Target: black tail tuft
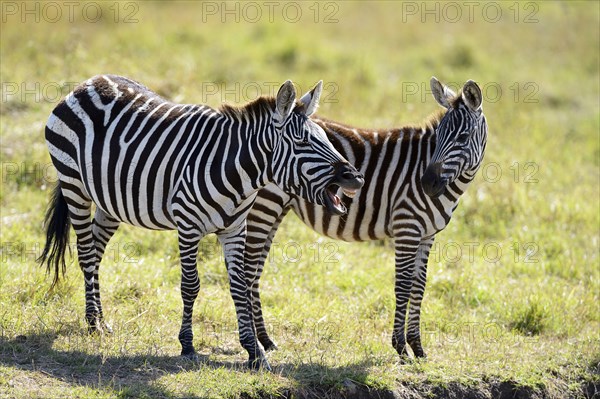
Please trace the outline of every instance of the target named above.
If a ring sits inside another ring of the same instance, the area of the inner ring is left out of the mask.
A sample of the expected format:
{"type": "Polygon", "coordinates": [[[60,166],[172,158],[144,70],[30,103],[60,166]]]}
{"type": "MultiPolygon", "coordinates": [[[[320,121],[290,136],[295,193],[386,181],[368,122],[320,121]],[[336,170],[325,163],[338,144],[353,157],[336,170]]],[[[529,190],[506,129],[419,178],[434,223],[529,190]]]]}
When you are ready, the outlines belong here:
{"type": "Polygon", "coordinates": [[[36,261],[42,265],[46,262],[47,271],[50,275],[52,267],[54,270],[54,276],[51,289],[58,283],[60,275],[58,270],[62,268],[63,277],[66,270],[65,253],[68,247],[70,252],[69,241],[70,221],[68,211],[67,203],[63,195],[59,183],[55,188],[46,213],[44,224],[46,228],[46,241],[44,249],[41,255],[36,261]]]}

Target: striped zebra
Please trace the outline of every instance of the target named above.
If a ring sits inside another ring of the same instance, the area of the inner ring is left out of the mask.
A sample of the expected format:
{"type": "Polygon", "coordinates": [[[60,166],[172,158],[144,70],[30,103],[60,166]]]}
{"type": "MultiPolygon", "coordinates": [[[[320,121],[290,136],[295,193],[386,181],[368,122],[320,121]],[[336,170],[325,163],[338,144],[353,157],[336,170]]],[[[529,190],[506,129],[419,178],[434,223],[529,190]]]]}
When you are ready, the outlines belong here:
{"type": "Polygon", "coordinates": [[[272,183],[260,191],[248,218],[248,228],[245,256],[246,272],[252,279],[251,290],[254,318],[258,339],[266,350],[277,349],[266,330],[260,303],[259,280],[275,234],[284,216],[291,208],[307,226],[328,237],[352,242],[393,238],[395,250],[395,288],[396,306],[392,339],[392,345],[403,359],[409,356],[406,347],[407,341],[416,357],[426,357],[420,339],[420,307],[425,288],[428,256],[436,234],[447,226],[460,198],[474,177],[482,161],[487,139],[487,123],[482,111],[482,94],[477,84],[469,79],[458,96],[433,76],[430,83],[434,98],[445,109],[432,115],[422,127],[406,127],[390,130],[371,130],[357,129],[332,121],[315,119],[339,152],[353,163],[365,177],[365,186],[355,195],[350,192],[342,199],[348,213],[340,217],[332,216],[321,207],[309,203],[294,195],[288,195],[272,183]],[[408,324],[405,328],[408,307],[408,324]]]}
{"type": "Polygon", "coordinates": [[[104,323],[99,287],[98,270],[107,243],[122,222],[154,230],[177,230],[182,272],[181,289],[183,313],[179,339],[184,357],[197,358],[193,344],[192,321],[193,305],[200,289],[196,262],[199,243],[205,234],[216,233],[223,248],[230,285],[238,321],[240,343],[248,351],[250,368],[270,367],[256,339],[247,280],[243,267],[246,219],[259,189],[272,182],[309,201],[325,206],[331,213],[340,214],[344,211],[335,190],[339,185],[351,191],[360,188],[363,182],[361,175],[334,148],[321,128],[309,119],[317,108],[322,86],[321,81],[297,103],[294,85],[288,80],[280,88],[276,98],[262,97],[240,108],[225,105],[219,111],[203,105],[186,105],[169,102],[138,83],[120,76],[104,75],[91,78],[76,88],[54,109],[47,122],[45,135],[52,161],[58,172],[58,182],[46,215],[46,244],[39,262],[54,270],[53,286],[58,282],[60,269],[65,273],[65,252],[69,242],[69,224],[73,225],[77,238],[78,261],[85,278],[86,318],[90,331],[109,327],[104,323]],[[92,203],[97,207],[92,219],[92,203]]]}

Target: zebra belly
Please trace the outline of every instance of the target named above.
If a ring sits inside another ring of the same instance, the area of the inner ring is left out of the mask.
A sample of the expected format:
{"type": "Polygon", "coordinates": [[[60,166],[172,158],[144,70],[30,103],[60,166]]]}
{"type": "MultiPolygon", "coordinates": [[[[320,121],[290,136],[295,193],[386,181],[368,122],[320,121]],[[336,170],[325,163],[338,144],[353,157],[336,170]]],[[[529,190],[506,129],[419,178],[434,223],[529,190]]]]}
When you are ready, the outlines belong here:
{"type": "Polygon", "coordinates": [[[360,206],[360,198],[358,196],[352,199],[345,197],[343,201],[347,209],[347,213],[343,215],[337,216],[330,215],[327,211],[325,207],[312,204],[305,201],[297,201],[293,209],[303,222],[317,232],[330,238],[337,239],[349,242],[379,240],[390,237],[389,229],[386,222],[386,209],[375,211],[371,208],[368,212],[363,212],[360,206]]]}
{"type": "Polygon", "coordinates": [[[157,230],[167,230],[176,228],[172,216],[168,212],[168,197],[160,192],[150,198],[148,191],[148,185],[162,185],[163,181],[145,176],[139,181],[128,180],[121,182],[118,174],[109,175],[104,173],[99,183],[92,178],[87,180],[86,187],[94,203],[109,215],[122,222],[136,226],[157,230]],[[107,184],[114,179],[118,180],[113,184],[107,184]]]}

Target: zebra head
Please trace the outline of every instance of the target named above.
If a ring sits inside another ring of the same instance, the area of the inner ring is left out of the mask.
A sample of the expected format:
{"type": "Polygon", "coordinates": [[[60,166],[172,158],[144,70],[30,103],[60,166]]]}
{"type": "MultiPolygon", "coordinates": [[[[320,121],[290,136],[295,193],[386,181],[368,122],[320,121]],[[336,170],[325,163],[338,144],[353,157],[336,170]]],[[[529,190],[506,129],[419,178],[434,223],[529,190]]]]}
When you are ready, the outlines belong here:
{"type": "Polygon", "coordinates": [[[434,152],[422,178],[421,182],[424,192],[431,197],[436,198],[444,193],[447,186],[461,176],[461,181],[471,181],[479,167],[483,158],[487,137],[487,124],[482,109],[482,93],[477,83],[471,80],[467,81],[458,96],[451,89],[439,82],[436,78],[432,77],[430,83],[433,96],[440,105],[447,109],[436,130],[436,143],[434,152]]]}
{"type": "Polygon", "coordinates": [[[274,126],[277,137],[273,153],[272,174],[274,182],[287,192],[296,195],[310,202],[325,206],[328,212],[338,215],[344,214],[346,209],[340,198],[335,194],[339,186],[347,196],[353,196],[364,183],[363,177],[334,147],[327,137],[323,129],[309,118],[317,109],[322,89],[322,80],[308,92],[297,102],[295,88],[289,79],[280,88],[276,98],[276,108],[273,115],[274,126]]]}

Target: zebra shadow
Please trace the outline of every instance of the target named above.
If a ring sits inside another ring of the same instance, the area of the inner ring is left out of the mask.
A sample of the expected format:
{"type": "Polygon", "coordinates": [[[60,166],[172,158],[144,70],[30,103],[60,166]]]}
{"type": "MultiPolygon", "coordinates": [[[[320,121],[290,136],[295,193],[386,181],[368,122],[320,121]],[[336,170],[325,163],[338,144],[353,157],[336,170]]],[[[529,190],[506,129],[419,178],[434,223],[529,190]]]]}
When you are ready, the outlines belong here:
{"type": "MultiPolygon", "coordinates": [[[[63,350],[54,347],[54,342],[62,333],[47,331],[8,338],[0,333],[0,366],[16,370],[31,372],[36,375],[9,377],[8,388],[9,397],[24,389],[32,389],[32,381],[42,389],[48,386],[56,387],[57,396],[66,396],[73,387],[85,388],[110,394],[115,394],[119,397],[186,398],[194,399],[205,397],[204,387],[193,385],[187,388],[185,382],[171,382],[168,377],[187,372],[206,372],[205,368],[225,370],[232,373],[256,373],[246,369],[246,362],[215,361],[213,357],[208,355],[200,355],[196,363],[177,356],[166,355],[124,354],[114,355],[94,354],[84,350],[72,349],[63,350]],[[167,382],[158,380],[167,376],[167,382]]],[[[327,396],[340,388],[340,380],[354,386],[352,390],[361,389],[361,382],[368,378],[368,369],[372,364],[362,363],[339,367],[332,367],[314,363],[302,364],[281,363],[273,365],[275,374],[295,381],[311,397],[327,396]]],[[[231,373],[229,378],[219,374],[223,385],[231,382],[238,378],[231,373]]],[[[286,390],[280,393],[285,397],[295,394],[286,390]]],[[[7,387],[0,384],[0,392],[7,387]]]]}
{"type": "MultiPolygon", "coordinates": [[[[119,397],[143,397],[162,398],[178,396],[155,382],[163,376],[176,373],[196,370],[204,364],[213,367],[235,368],[236,364],[212,363],[201,357],[197,363],[175,356],[145,355],[124,355],[106,356],[75,349],[63,350],[54,348],[54,342],[60,335],[52,332],[44,332],[25,336],[21,335],[11,339],[0,337],[0,366],[31,372],[36,376],[29,378],[15,378],[9,384],[9,398],[11,388],[15,393],[27,389],[32,389],[32,380],[42,388],[46,385],[56,386],[59,393],[62,388],[65,393],[57,396],[65,396],[70,388],[79,387],[86,387],[96,391],[115,394],[119,397]]],[[[182,392],[179,396],[192,399],[201,398],[192,392],[182,392]]]]}

